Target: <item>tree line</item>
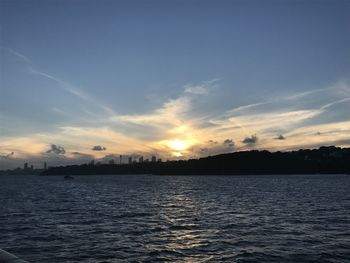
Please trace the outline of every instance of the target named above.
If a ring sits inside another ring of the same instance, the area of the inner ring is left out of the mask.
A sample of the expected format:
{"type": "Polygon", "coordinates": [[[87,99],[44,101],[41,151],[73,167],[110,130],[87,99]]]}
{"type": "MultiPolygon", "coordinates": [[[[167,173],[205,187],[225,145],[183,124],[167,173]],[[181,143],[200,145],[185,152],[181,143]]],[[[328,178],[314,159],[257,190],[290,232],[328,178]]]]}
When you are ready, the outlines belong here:
{"type": "Polygon", "coordinates": [[[245,151],[209,156],[204,158],[162,162],[155,162],[124,164],[106,164],[94,165],[90,164],[76,165],[52,167],[42,172],[41,175],[86,175],[109,174],[145,174],[168,175],[235,175],[258,174],[337,174],[350,173],[350,148],[341,148],[333,146],[321,147],[318,149],[303,149],[295,151],[283,152],[270,152],[265,150],[261,151],[254,150],[250,151],[245,151]]]}

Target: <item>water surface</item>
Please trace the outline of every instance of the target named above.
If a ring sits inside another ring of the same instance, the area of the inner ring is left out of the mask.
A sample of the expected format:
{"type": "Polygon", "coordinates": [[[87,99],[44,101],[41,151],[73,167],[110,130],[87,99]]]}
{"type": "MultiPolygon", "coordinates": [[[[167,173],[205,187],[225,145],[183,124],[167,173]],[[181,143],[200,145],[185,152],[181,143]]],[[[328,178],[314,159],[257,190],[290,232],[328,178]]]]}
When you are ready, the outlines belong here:
{"type": "Polygon", "coordinates": [[[32,263],[85,262],[259,262],[350,262],[350,176],[342,175],[222,176],[158,176],[127,175],[123,176],[76,176],[74,180],[65,180],[59,176],[46,177],[32,176],[0,176],[0,247],[32,263]]]}

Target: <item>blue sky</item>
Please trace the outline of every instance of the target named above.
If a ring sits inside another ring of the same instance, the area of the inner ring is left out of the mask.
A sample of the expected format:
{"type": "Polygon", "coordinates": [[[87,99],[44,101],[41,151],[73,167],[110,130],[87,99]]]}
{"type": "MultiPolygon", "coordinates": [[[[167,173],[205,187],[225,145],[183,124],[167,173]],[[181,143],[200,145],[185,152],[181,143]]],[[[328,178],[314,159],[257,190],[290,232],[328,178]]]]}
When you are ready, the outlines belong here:
{"type": "Polygon", "coordinates": [[[78,1],[4,1],[0,2],[0,123],[0,166],[5,167],[16,167],[26,160],[38,166],[45,160],[53,164],[83,162],[95,158],[112,158],[119,155],[146,155],[156,154],[164,158],[187,158],[246,149],[284,150],[334,144],[345,147],[350,145],[349,99],[350,95],[350,2],[338,0],[284,1],[177,1],[78,1]],[[52,151],[52,145],[64,147],[65,153],[52,151]],[[93,151],[93,146],[102,146],[103,151],[93,151]]]}

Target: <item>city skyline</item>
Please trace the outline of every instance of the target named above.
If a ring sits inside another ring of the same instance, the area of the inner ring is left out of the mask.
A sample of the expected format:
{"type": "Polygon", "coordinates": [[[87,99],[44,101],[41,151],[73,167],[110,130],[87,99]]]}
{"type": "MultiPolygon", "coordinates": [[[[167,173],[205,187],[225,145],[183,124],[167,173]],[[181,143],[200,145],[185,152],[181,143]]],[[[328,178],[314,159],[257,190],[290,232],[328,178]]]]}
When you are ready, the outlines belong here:
{"type": "Polygon", "coordinates": [[[154,155],[163,159],[187,159],[229,152],[255,149],[277,151],[333,145],[343,147],[350,147],[350,26],[350,3],[346,1],[199,1],[120,1],[15,1],[0,1],[0,59],[0,169],[21,167],[27,162],[37,167],[46,162],[50,165],[85,163],[93,159],[108,161],[121,155],[137,157],[154,155]]]}

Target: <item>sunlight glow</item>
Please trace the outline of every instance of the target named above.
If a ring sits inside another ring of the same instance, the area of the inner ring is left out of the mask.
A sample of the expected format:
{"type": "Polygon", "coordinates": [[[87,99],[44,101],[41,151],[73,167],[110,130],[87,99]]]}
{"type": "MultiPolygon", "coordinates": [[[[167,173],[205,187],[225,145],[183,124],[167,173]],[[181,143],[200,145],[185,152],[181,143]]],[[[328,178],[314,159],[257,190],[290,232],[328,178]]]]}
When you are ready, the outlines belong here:
{"type": "Polygon", "coordinates": [[[182,151],[188,148],[188,144],[187,142],[183,140],[176,139],[168,142],[168,147],[169,147],[174,150],[178,151],[182,151]]]}
{"type": "Polygon", "coordinates": [[[180,152],[174,152],[172,153],[174,157],[181,157],[184,155],[180,152]]]}

